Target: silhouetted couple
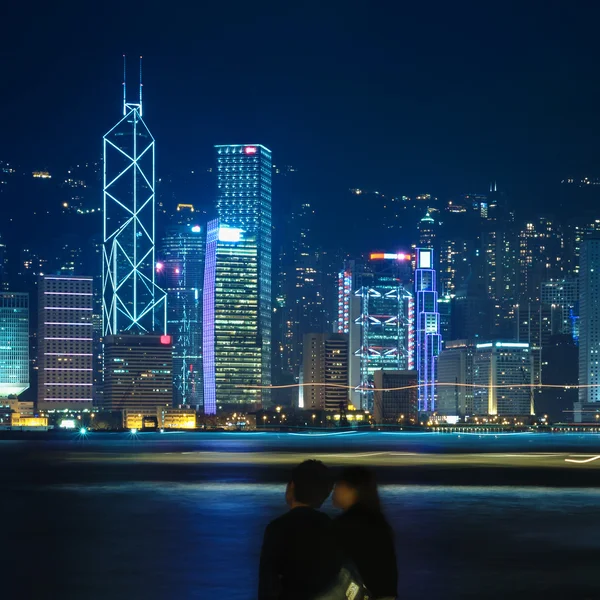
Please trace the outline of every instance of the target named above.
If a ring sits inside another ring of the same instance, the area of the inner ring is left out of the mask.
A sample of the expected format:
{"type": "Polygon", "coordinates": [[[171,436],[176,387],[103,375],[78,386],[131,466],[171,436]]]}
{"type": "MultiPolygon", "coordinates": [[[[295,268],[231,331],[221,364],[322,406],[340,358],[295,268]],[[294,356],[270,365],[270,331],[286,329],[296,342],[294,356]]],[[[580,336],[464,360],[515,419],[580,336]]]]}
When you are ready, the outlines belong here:
{"type": "Polygon", "coordinates": [[[382,513],[375,478],[369,470],[359,467],[347,468],[336,482],[333,497],[334,505],[344,511],[339,517],[333,520],[319,510],[334,488],[330,471],[321,461],[311,460],[302,463],[294,469],[286,489],[286,501],[290,509],[287,513],[271,522],[265,531],[260,563],[259,584],[259,600],[351,600],[396,598],[398,578],[393,533],[382,513]]]}

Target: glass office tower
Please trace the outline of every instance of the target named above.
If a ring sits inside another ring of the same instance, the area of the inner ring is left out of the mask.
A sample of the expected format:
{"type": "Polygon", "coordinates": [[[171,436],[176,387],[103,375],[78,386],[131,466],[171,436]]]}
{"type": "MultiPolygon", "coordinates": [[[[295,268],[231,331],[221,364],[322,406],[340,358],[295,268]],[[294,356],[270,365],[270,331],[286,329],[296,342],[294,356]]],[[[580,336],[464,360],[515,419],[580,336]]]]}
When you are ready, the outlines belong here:
{"type": "Polygon", "coordinates": [[[27,293],[20,293],[0,292],[0,397],[16,396],[29,389],[29,297],[27,293]]]}
{"type": "Polygon", "coordinates": [[[204,315],[203,340],[204,362],[204,410],[206,414],[215,414],[217,409],[238,407],[242,409],[256,408],[262,401],[261,379],[263,366],[261,345],[259,339],[259,258],[258,246],[255,235],[247,235],[240,229],[221,225],[215,220],[208,223],[205,277],[204,282],[204,315]]]}
{"type": "MultiPolygon", "coordinates": [[[[271,290],[272,266],[272,225],[271,192],[272,163],[271,152],[268,148],[258,144],[215,145],[217,157],[218,191],[217,204],[218,216],[221,225],[240,230],[244,233],[244,245],[252,238],[257,247],[258,309],[258,333],[256,341],[260,350],[260,377],[262,385],[270,385],[271,379],[272,295],[271,290]]],[[[268,403],[270,397],[269,390],[264,390],[261,396],[262,403],[268,403]]]]}
{"type": "Polygon", "coordinates": [[[168,228],[163,239],[161,258],[156,267],[158,277],[167,293],[167,325],[169,333],[173,336],[173,370],[174,402],[175,406],[183,405],[197,407],[202,406],[203,391],[202,374],[202,300],[206,233],[205,227],[194,224],[172,226],[168,228]]]}

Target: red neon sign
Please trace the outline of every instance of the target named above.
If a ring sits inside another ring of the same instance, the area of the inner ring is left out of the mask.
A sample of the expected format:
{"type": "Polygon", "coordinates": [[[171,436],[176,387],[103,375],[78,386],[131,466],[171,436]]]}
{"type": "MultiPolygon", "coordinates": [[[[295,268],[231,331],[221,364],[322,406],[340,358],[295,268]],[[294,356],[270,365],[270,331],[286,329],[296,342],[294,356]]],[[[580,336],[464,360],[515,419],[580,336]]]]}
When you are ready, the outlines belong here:
{"type": "Polygon", "coordinates": [[[253,146],[246,146],[244,149],[245,154],[256,154],[257,152],[257,147],[253,146]]]}
{"type": "Polygon", "coordinates": [[[172,336],[168,335],[161,335],[160,338],[160,343],[166,345],[170,345],[172,341],[172,336]]]}

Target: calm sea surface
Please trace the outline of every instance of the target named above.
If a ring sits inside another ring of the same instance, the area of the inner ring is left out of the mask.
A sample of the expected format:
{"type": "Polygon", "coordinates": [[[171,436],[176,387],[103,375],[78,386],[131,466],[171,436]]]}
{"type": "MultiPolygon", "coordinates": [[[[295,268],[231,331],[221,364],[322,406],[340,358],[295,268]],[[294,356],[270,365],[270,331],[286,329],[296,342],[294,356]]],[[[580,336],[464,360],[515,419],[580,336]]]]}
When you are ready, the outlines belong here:
{"type": "MultiPolygon", "coordinates": [[[[168,599],[191,598],[249,600],[255,598],[257,566],[264,525],[284,510],[282,483],[273,483],[267,471],[256,469],[246,473],[241,465],[237,477],[223,476],[218,467],[203,472],[202,481],[179,481],[164,464],[162,481],[111,481],[104,471],[102,481],[39,483],[34,472],[3,486],[0,495],[0,581],[3,587],[2,598],[65,598],[94,599],[147,598],[168,599]]],[[[387,515],[395,530],[401,579],[400,598],[407,599],[600,599],[600,489],[493,486],[437,486],[384,484],[381,491],[387,515]]],[[[7,458],[0,443],[0,460],[7,458]]],[[[240,438],[230,438],[236,449],[240,438]]]]}

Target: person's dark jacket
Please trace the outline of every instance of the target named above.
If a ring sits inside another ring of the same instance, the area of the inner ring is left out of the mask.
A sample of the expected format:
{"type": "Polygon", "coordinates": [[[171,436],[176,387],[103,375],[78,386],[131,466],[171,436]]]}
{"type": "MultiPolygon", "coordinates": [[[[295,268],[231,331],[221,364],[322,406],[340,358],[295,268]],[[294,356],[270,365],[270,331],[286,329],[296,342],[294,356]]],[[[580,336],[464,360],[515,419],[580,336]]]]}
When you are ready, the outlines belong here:
{"type": "Polygon", "coordinates": [[[345,552],[352,561],[363,579],[366,586],[375,598],[382,597],[393,597],[397,596],[398,575],[393,532],[382,513],[378,511],[373,511],[360,505],[355,505],[341,515],[333,522],[339,541],[345,552]]]}
{"type": "Polygon", "coordinates": [[[309,507],[297,507],[271,522],[265,530],[260,562],[258,600],[309,600],[327,588],[336,579],[343,562],[331,520],[327,515],[309,507]]]}

